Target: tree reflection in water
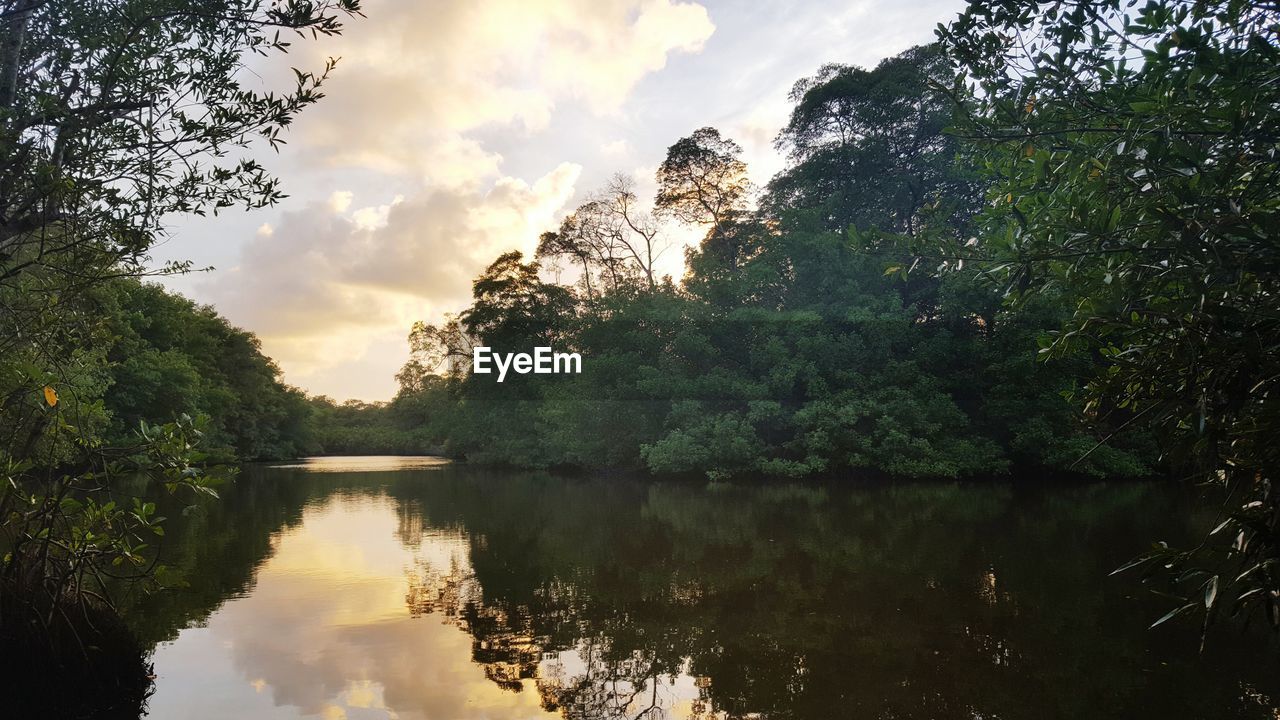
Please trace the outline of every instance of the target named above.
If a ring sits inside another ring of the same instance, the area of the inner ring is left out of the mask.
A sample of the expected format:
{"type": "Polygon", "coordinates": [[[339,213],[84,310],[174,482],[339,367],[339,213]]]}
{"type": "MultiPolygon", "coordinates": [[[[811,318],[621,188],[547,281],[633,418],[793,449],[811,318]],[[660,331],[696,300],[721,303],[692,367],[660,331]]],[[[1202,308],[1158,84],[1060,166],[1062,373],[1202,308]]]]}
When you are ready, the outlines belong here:
{"type": "MultiPolygon", "coordinates": [[[[1194,628],[1144,630],[1160,605],[1125,580],[1106,576],[1152,536],[1179,540],[1195,527],[1179,494],[1150,484],[1030,489],[1007,485],[920,484],[866,488],[799,486],[740,487],[566,479],[457,467],[420,471],[313,474],[298,470],[253,472],[199,522],[200,529],[171,549],[192,586],[173,596],[167,636],[213,609],[212,605],[180,607],[180,597],[219,602],[228,595],[256,593],[252,573],[272,552],[268,537],[307,521],[301,509],[329,507],[339,498],[362,497],[395,514],[387,529],[408,558],[401,581],[405,616],[458,628],[469,639],[470,659],[492,686],[519,697],[534,692],[542,709],[570,718],[832,718],[1273,717],[1280,691],[1267,648],[1229,630],[1219,634],[1201,658],[1194,628]]],[[[433,717],[424,709],[394,704],[405,693],[391,688],[386,701],[401,717],[433,717]]],[[[379,652],[380,643],[361,642],[365,652],[379,652]]]]}

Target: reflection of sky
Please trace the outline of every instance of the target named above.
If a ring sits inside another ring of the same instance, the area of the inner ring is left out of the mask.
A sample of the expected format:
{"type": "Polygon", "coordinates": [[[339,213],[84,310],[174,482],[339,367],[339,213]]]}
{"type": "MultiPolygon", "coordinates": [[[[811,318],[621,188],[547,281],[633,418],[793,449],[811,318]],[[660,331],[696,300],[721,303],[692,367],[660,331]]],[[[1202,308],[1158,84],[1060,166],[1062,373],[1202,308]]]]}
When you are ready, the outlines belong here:
{"type": "MultiPolygon", "coordinates": [[[[336,497],[324,507],[308,510],[300,525],[277,539],[274,555],[259,569],[256,585],[247,597],[231,600],[210,617],[206,627],[189,629],[156,650],[157,691],[150,703],[151,716],[158,718],[442,718],[526,718],[544,715],[535,692],[506,692],[484,677],[483,669],[470,662],[471,639],[463,631],[430,618],[411,619],[405,606],[406,571],[415,555],[397,541],[394,503],[388,498],[336,497]]],[[[465,539],[456,535],[426,535],[420,558],[432,563],[451,560],[467,564],[465,539]]]]}
{"type": "Polygon", "coordinates": [[[277,469],[305,469],[310,472],[366,472],[433,468],[449,464],[449,459],[433,456],[336,456],[334,457],[309,457],[293,463],[277,464],[270,466],[277,469]]]}
{"type": "MultiPolygon", "coordinates": [[[[208,718],[390,718],[436,720],[546,718],[534,681],[525,681],[521,693],[502,689],[471,661],[472,637],[440,615],[411,616],[406,605],[410,574],[429,568],[451,577],[471,576],[468,539],[463,531],[426,529],[412,535],[417,546],[408,548],[397,539],[398,518],[394,501],[386,497],[334,496],[326,504],[308,509],[299,525],[273,539],[274,554],[258,570],[256,584],[247,596],[227,601],[202,627],[186,629],[154,652],[158,689],[149,704],[150,717],[201,720],[208,718]]],[[[575,652],[561,652],[540,663],[540,682],[571,684],[600,673],[575,652]]],[[[691,677],[660,680],[658,705],[674,715],[688,716],[698,692],[691,677]]],[[[647,693],[628,710],[642,709],[650,699],[647,693]]]]}
{"type": "Polygon", "coordinates": [[[723,717],[710,711],[707,703],[700,700],[699,679],[687,673],[688,662],[678,675],[661,675],[656,684],[647,683],[639,688],[630,682],[609,680],[601,667],[587,662],[587,658],[598,656],[601,648],[592,648],[589,643],[582,642],[573,650],[549,654],[539,665],[539,683],[549,687],[565,687],[591,680],[604,700],[596,707],[605,708],[594,715],[612,718],[652,718],[659,720],[670,718],[685,718],[689,720],[700,720],[723,717]]]}

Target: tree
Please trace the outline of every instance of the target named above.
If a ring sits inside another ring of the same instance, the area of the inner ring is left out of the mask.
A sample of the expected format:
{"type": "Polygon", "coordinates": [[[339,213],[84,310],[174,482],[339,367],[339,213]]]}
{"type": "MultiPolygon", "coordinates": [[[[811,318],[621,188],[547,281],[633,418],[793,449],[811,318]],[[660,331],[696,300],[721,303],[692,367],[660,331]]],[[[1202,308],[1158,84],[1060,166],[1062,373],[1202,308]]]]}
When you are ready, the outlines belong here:
{"type": "Polygon", "coordinates": [[[794,106],[789,122],[778,135],[776,146],[787,153],[792,165],[769,183],[764,203],[775,213],[788,209],[806,208],[819,210],[832,230],[872,228],[912,236],[922,233],[924,223],[949,223],[954,233],[981,204],[981,187],[973,182],[971,171],[956,161],[959,149],[956,139],[942,132],[952,119],[952,101],[938,89],[945,86],[951,71],[939,47],[931,45],[917,47],[883,61],[873,70],[838,64],[824,65],[815,76],[797,81],[789,95],[794,106]]]}
{"type": "Polygon", "coordinates": [[[1259,611],[1280,628],[1280,501],[1274,488],[1280,453],[1272,438],[1280,425],[1277,385],[1280,374],[1280,263],[1274,239],[1280,220],[1276,127],[1280,124],[1280,51],[1274,39],[1280,13],[1273,3],[1152,1],[1137,9],[1119,0],[1053,4],[1006,0],[973,4],[940,34],[963,73],[954,93],[965,102],[968,119],[959,131],[981,143],[996,184],[984,238],[1015,297],[1067,291],[1074,310],[1062,329],[1046,339],[1046,355],[1090,351],[1103,360],[1078,399],[1091,418],[1159,431],[1166,456],[1181,476],[1206,481],[1223,489],[1225,519],[1206,542],[1193,552],[1160,551],[1147,558],[1152,569],[1168,568],[1186,593],[1186,601],[1163,619],[1204,608],[1206,625],[1219,614],[1259,611]]]}
{"type": "MultiPolygon", "coordinates": [[[[415,329],[415,359],[402,380],[403,396],[427,398],[435,389],[418,390],[418,379],[453,347],[503,342],[516,351],[553,340],[590,358],[580,375],[523,377],[517,387],[498,387],[484,376],[445,379],[457,389],[454,421],[442,432],[474,460],[519,464],[617,467],[727,477],[839,476],[956,477],[1030,470],[1067,471],[1105,477],[1139,476],[1149,469],[1140,443],[1094,449],[1100,439],[1063,398],[1094,365],[1086,353],[1065,355],[1051,363],[1036,362],[1036,337],[1061,321],[1061,300],[1049,295],[1019,308],[1002,308],[1000,289],[956,263],[920,265],[934,243],[952,249],[973,229],[968,222],[918,209],[912,236],[904,227],[832,228],[825,207],[782,207],[776,215],[707,199],[738,197],[732,189],[746,176],[732,144],[708,128],[673,145],[666,166],[670,186],[688,190],[674,206],[715,225],[689,255],[682,287],[663,284],[638,293],[641,264],[617,241],[619,208],[597,194],[540,241],[540,257],[566,257],[587,272],[587,303],[560,305],[533,267],[514,254],[502,256],[476,282],[475,302],[453,326],[415,329]],[[690,157],[715,157],[719,171],[700,161],[696,184],[672,169],[690,157]]],[[[904,162],[881,142],[844,157],[850,173],[869,178],[887,163],[904,162]]],[[[896,196],[867,194],[866,218],[891,218],[896,196]]],[[[935,102],[933,92],[920,81],[894,101],[912,108],[935,102]]],[[[877,98],[847,97],[841,102],[847,114],[874,119],[877,98]]],[[[868,120],[865,131],[873,136],[895,133],[868,120]]],[[[826,187],[825,178],[812,177],[814,197],[826,187]]],[[[945,206],[942,183],[929,191],[945,206]]],[[[902,62],[918,61],[919,51],[908,51],[902,62]]],[[[947,166],[956,178],[970,170],[947,166]]]]}
{"type": "Polygon", "coordinates": [[[733,140],[723,137],[716,128],[704,127],[671,145],[657,172],[658,189],[654,204],[658,211],[685,223],[710,225],[712,234],[744,213],[751,191],[746,165],[740,158],[743,149],[733,140]]]}
{"type": "Polygon", "coordinates": [[[631,177],[616,173],[610,180],[598,201],[604,209],[606,233],[622,247],[643,276],[650,292],[657,287],[655,264],[667,246],[660,236],[660,228],[654,218],[637,207],[638,197],[635,192],[635,182],[631,177]]]}
{"type": "Polygon", "coordinates": [[[313,453],[323,455],[406,455],[429,454],[439,452],[439,444],[435,439],[438,425],[444,419],[436,414],[441,397],[440,377],[424,378],[424,382],[410,395],[403,395],[388,403],[366,403],[352,399],[340,404],[325,396],[310,398],[309,404],[312,411],[313,453]]]}
{"type": "Polygon", "coordinates": [[[613,293],[641,281],[650,292],[658,286],[655,265],[668,246],[658,223],[653,216],[639,208],[634,179],[622,174],[615,174],[603,189],[591,195],[589,199],[563,220],[559,230],[542,234],[536,254],[538,259],[564,257],[582,265],[581,281],[588,301],[593,300],[596,294],[592,289],[592,274],[602,279],[596,283],[613,293]]]}
{"type": "Polygon", "coordinates": [[[734,141],[721,135],[715,128],[705,127],[671,145],[657,173],[658,191],[654,206],[660,215],[688,224],[710,226],[698,247],[686,251],[686,262],[691,271],[685,275],[685,287],[698,296],[719,304],[734,305],[742,299],[737,289],[731,289],[743,265],[760,250],[760,242],[772,234],[768,226],[768,219],[749,211],[750,196],[755,190],[748,180],[747,165],[741,159],[742,148],[734,141]]]}
{"type": "Polygon", "coordinates": [[[184,415],[209,417],[204,446],[212,454],[228,459],[267,460],[296,457],[308,447],[308,407],[301,391],[282,384],[280,367],[262,353],[259,340],[251,333],[233,326],[209,306],[200,306],[157,285],[121,278],[103,286],[104,313],[108,313],[112,342],[105,354],[109,384],[101,400],[111,422],[103,438],[109,444],[126,444],[142,422],[172,421],[184,415]]]}
{"type": "Polygon", "coordinates": [[[144,254],[164,232],[164,218],[174,213],[204,214],[235,206],[258,207],[280,199],[278,184],[257,161],[229,157],[257,137],[275,146],[297,113],[322,97],[319,88],[333,64],[331,60],[319,74],[296,70],[296,86],[287,93],[258,92],[243,86],[242,57],[288,51],[289,41],[280,31],[330,35],[340,31],[339,15],[358,12],[358,0],[286,1],[218,0],[214,2],[106,0],[5,0],[0,6],[4,34],[0,56],[0,248],[0,283],[37,268],[71,273],[136,271],[144,254]]]}
{"type": "Polygon", "coordinates": [[[410,358],[396,376],[401,395],[411,395],[425,391],[433,385],[432,381],[443,366],[445,377],[456,380],[461,379],[470,368],[473,357],[473,349],[482,342],[466,330],[458,316],[446,313],[443,324],[433,325],[418,321],[412,326],[408,339],[410,358]]]}
{"type": "Polygon", "coordinates": [[[581,265],[581,280],[587,302],[595,300],[591,277],[593,269],[595,249],[583,234],[579,220],[576,215],[570,215],[562,222],[558,231],[548,231],[540,235],[535,257],[540,260],[566,257],[581,265]]]}
{"type": "Polygon", "coordinates": [[[473,305],[459,316],[459,321],[468,334],[489,346],[507,351],[526,350],[533,345],[553,345],[563,337],[564,321],[573,315],[573,297],[561,287],[545,283],[539,277],[538,263],[524,263],[520,252],[512,251],[500,255],[473,283],[473,305]]]}
{"type": "MultiPolygon", "coordinates": [[[[147,251],[164,235],[164,222],[174,213],[214,213],[230,207],[260,207],[282,198],[277,182],[254,160],[234,156],[256,138],[274,146],[298,112],[322,98],[319,89],[333,62],[318,73],[296,71],[294,87],[283,94],[252,90],[244,85],[243,58],[288,51],[290,34],[333,34],[341,29],[340,17],[358,12],[357,0],[304,1],[226,0],[198,3],[184,0],[6,0],[0,3],[0,274],[0,415],[8,428],[0,454],[22,460],[40,457],[40,463],[65,462],[71,458],[40,456],[42,435],[52,423],[40,397],[43,386],[63,393],[59,411],[73,415],[88,439],[104,424],[94,411],[102,349],[112,343],[93,293],[110,279],[152,274],[145,264],[147,251]]],[[[190,267],[180,262],[158,272],[183,272],[190,267]]]]}
{"type": "MultiPolygon", "coordinates": [[[[517,250],[500,255],[473,283],[473,304],[459,315],[460,326],[475,342],[492,348],[495,353],[530,352],[533,347],[545,346],[563,350],[572,350],[570,328],[576,317],[576,299],[566,288],[541,281],[538,263],[525,263],[517,250]]],[[[541,375],[508,375],[501,386],[495,381],[497,376],[470,374],[463,380],[449,450],[476,460],[490,459],[524,466],[546,466],[548,454],[537,417],[544,388],[541,375]]]]}

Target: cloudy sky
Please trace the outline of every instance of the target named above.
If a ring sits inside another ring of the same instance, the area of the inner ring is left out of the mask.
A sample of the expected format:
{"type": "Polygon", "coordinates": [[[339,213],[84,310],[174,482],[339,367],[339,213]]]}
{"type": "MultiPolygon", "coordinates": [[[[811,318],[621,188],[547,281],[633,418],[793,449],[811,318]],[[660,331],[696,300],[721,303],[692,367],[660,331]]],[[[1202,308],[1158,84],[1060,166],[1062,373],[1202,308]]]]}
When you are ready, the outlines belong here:
{"type": "MultiPolygon", "coordinates": [[[[761,185],[783,165],[771,142],[790,111],[786,96],[792,84],[828,61],[868,66],[932,37],[934,27],[960,11],[961,0],[728,1],[634,0],[363,0],[366,18],[353,20],[340,38],[298,42],[290,54],[253,70],[264,87],[286,87],[293,66],[317,70],[330,55],[342,58],[322,101],[298,118],[280,154],[262,150],[258,157],[281,178],[290,199],[272,209],[175,221],[172,238],[155,253],[155,260],[186,259],[214,270],[166,280],[168,285],[200,302],[211,303],[234,323],[255,332],[283,369],[288,383],[338,399],[387,400],[395,393],[394,375],[407,356],[406,334],[414,319],[433,320],[467,306],[471,281],[497,254],[514,248],[530,253],[537,239],[616,171],[634,175],[647,196],[667,146],[698,127],[713,125],[743,145],[753,180],[761,185]]],[[[670,251],[665,271],[679,278],[681,252],[670,251]]]]}

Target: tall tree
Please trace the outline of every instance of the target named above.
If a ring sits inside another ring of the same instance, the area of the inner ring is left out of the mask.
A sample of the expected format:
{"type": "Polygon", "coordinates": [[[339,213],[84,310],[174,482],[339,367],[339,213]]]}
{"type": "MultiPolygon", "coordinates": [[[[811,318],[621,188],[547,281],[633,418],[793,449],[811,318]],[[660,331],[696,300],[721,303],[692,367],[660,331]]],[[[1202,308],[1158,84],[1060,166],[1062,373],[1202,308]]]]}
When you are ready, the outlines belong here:
{"type": "Polygon", "coordinates": [[[558,230],[542,234],[536,253],[537,258],[566,258],[571,262],[581,265],[581,282],[588,300],[594,299],[597,293],[593,288],[593,276],[597,287],[612,292],[628,288],[639,281],[651,292],[658,286],[656,263],[670,245],[656,219],[641,207],[633,179],[623,174],[615,174],[602,189],[590,195],[586,202],[563,220],[558,230]]]}
{"type": "Polygon", "coordinates": [[[943,132],[952,120],[953,102],[938,89],[948,87],[951,69],[938,46],[920,46],[886,59],[871,71],[850,65],[827,64],[814,76],[797,81],[790,94],[794,107],[789,121],[777,137],[776,147],[787,152],[791,165],[768,184],[765,202],[775,213],[788,209],[806,208],[821,211],[827,226],[840,232],[852,227],[916,235],[931,218],[956,225],[962,223],[981,205],[981,194],[964,165],[957,164],[958,142],[943,132]]]}
{"type": "Polygon", "coordinates": [[[723,305],[735,305],[741,298],[737,291],[730,288],[744,263],[759,250],[761,241],[771,234],[761,216],[750,211],[750,203],[754,188],[749,180],[747,164],[741,159],[742,148],[733,140],[724,136],[715,128],[704,127],[671,145],[656,174],[658,188],[654,206],[659,214],[685,224],[707,226],[706,233],[698,247],[687,250],[686,258],[690,271],[684,281],[687,288],[701,297],[723,305]]]}
{"type": "Polygon", "coordinates": [[[525,263],[520,252],[512,251],[500,255],[473,283],[473,305],[459,316],[459,321],[468,334],[493,347],[508,351],[528,350],[533,345],[552,345],[563,336],[565,321],[573,315],[573,297],[562,287],[541,281],[538,263],[525,263]]]}
{"type": "Polygon", "coordinates": [[[748,179],[746,164],[741,160],[742,148],[734,141],[721,135],[716,128],[704,127],[671,145],[657,172],[658,189],[654,205],[658,211],[687,224],[709,225],[711,234],[743,214],[750,198],[751,186],[748,179]]]}

